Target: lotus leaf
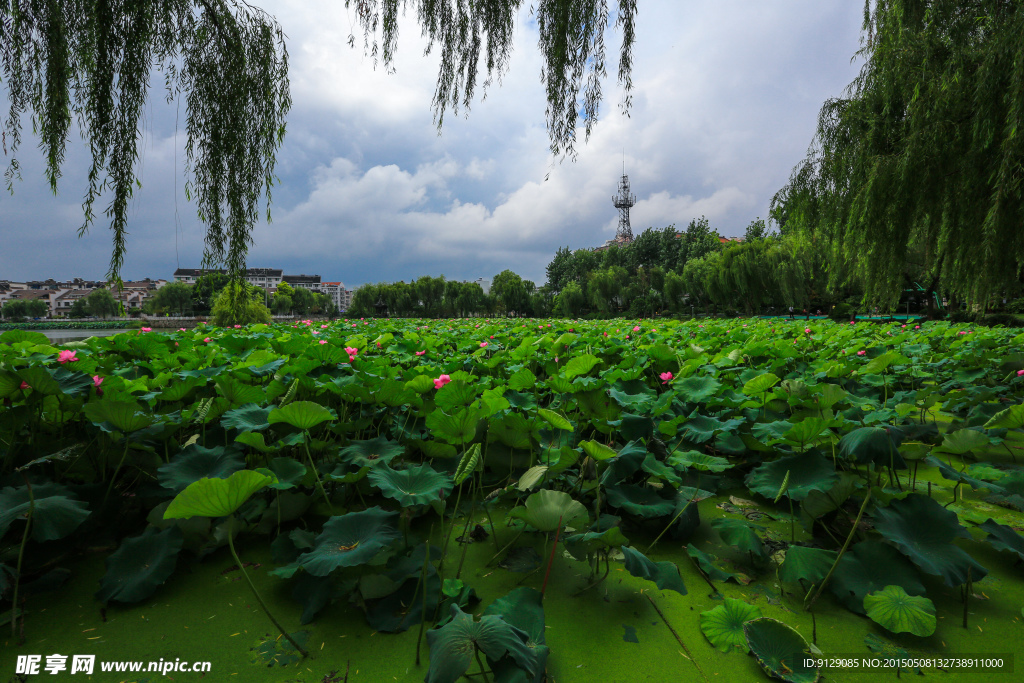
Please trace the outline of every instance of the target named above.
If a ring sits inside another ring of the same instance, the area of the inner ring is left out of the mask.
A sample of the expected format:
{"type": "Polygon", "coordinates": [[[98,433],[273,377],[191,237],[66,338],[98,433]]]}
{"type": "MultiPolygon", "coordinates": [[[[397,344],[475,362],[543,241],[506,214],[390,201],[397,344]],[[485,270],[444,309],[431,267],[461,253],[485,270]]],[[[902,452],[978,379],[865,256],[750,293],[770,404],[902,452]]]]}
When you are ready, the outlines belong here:
{"type": "Polygon", "coordinates": [[[538,409],[538,415],[554,428],[559,430],[572,431],[573,429],[572,425],[565,417],[554,411],[541,408],[542,409],[538,409]]]}
{"type": "Polygon", "coordinates": [[[331,411],[317,403],[309,401],[294,401],[284,406],[273,409],[268,416],[269,424],[286,423],[301,430],[308,430],[319,424],[336,419],[331,411]]]}
{"type": "Polygon", "coordinates": [[[840,439],[839,446],[839,453],[844,457],[858,463],[872,462],[879,466],[887,467],[891,465],[898,469],[902,469],[906,467],[905,463],[899,452],[899,446],[903,437],[902,431],[893,427],[863,427],[849,432],[840,439]]]}
{"type": "Polygon", "coordinates": [[[963,550],[951,543],[956,538],[970,538],[970,534],[961,526],[955,513],[945,509],[934,499],[918,494],[912,494],[901,500],[893,500],[887,508],[878,508],[875,513],[875,528],[921,569],[927,573],[940,576],[951,587],[967,583],[969,570],[973,581],[981,580],[989,572],[963,550]]]}
{"type": "Polygon", "coordinates": [[[797,455],[765,463],[749,473],[746,479],[746,483],[750,490],[770,499],[775,499],[782,486],[783,481],[788,475],[788,483],[785,494],[795,501],[802,501],[813,491],[829,491],[838,480],[839,476],[831,462],[816,452],[810,451],[797,455]]]}
{"type": "Polygon", "coordinates": [[[993,519],[989,518],[985,523],[979,525],[979,529],[987,532],[988,536],[986,540],[997,550],[1006,550],[1017,554],[1020,559],[1024,561],[1024,538],[1010,527],[996,523],[993,519]]]}
{"type": "Polygon", "coordinates": [[[723,604],[700,614],[700,628],[712,646],[724,653],[728,653],[734,650],[745,652],[749,651],[743,625],[748,621],[762,617],[760,609],[741,600],[725,597],[723,604]]]}
{"type": "Polygon", "coordinates": [[[281,490],[293,488],[302,480],[307,470],[304,464],[292,458],[284,457],[278,457],[272,459],[269,465],[269,469],[277,481],[267,485],[271,488],[281,490]]]}
{"type": "Polygon", "coordinates": [[[31,498],[26,487],[6,487],[0,491],[0,538],[2,538],[14,520],[26,518],[32,508],[31,537],[38,542],[57,540],[67,536],[80,526],[90,514],[86,503],[73,499],[65,488],[56,484],[44,484],[33,486],[31,498]]]}
{"type": "Polygon", "coordinates": [[[290,577],[300,568],[315,576],[326,576],[336,569],[343,567],[353,567],[369,563],[385,548],[390,545],[401,536],[391,523],[398,513],[383,510],[377,506],[365,510],[332,517],[324,524],[323,531],[317,537],[313,549],[299,556],[293,563],[272,572],[276,576],[290,577]]]}
{"type": "Polygon", "coordinates": [[[932,635],[936,627],[935,607],[931,600],[925,597],[908,595],[900,585],[888,585],[884,589],[870,593],[864,597],[864,606],[867,616],[883,627],[895,633],[910,633],[917,636],[924,637],[932,635]]]}
{"type": "Polygon", "coordinates": [[[807,660],[811,650],[806,641],[796,630],[777,620],[765,617],[761,617],[746,622],[743,627],[749,649],[765,673],[770,677],[790,683],[816,683],[820,675],[817,668],[807,666],[807,660]]]}
{"type": "Polygon", "coordinates": [[[173,499],[164,514],[164,519],[188,519],[192,517],[220,517],[232,514],[256,492],[275,481],[272,477],[250,470],[242,470],[233,473],[225,479],[217,479],[203,478],[190,484],[173,499]]]}
{"type": "Polygon", "coordinates": [[[393,459],[402,454],[405,450],[401,444],[396,441],[392,441],[382,435],[370,440],[353,441],[339,452],[339,460],[354,467],[373,467],[380,464],[390,464],[393,459]]]}
{"type": "Polygon", "coordinates": [[[634,576],[654,582],[661,589],[675,591],[682,595],[686,595],[687,591],[677,566],[670,561],[654,562],[638,551],[623,544],[620,548],[624,556],[625,568],[634,576]]]}
{"type": "Polygon", "coordinates": [[[880,540],[867,540],[851,546],[840,560],[829,584],[829,589],[849,610],[864,615],[863,600],[868,593],[881,589],[888,585],[900,585],[909,595],[923,595],[926,591],[914,566],[898,551],[890,545],[880,540]]]}
{"type": "Polygon", "coordinates": [[[671,515],[675,507],[675,502],[661,497],[652,488],[621,483],[607,488],[607,497],[609,505],[618,508],[645,519],[651,519],[671,515]]]}
{"type": "Polygon", "coordinates": [[[476,621],[454,604],[451,609],[451,620],[442,628],[428,631],[427,640],[430,650],[430,664],[425,683],[456,683],[468,670],[477,651],[481,651],[492,665],[508,654],[518,667],[532,677],[537,672],[537,653],[527,645],[528,635],[495,615],[487,615],[476,621]]]}
{"type": "Polygon", "coordinates": [[[702,572],[712,581],[721,581],[723,582],[732,579],[735,583],[742,584],[749,582],[749,578],[745,581],[740,578],[737,574],[726,572],[718,567],[714,564],[715,556],[705,553],[697,548],[692,544],[687,544],[687,554],[695,561],[702,572]]]}
{"type": "Polygon", "coordinates": [[[522,520],[535,529],[542,532],[551,532],[562,526],[569,526],[578,527],[589,522],[589,516],[585,507],[565,492],[543,489],[530,495],[526,500],[525,506],[516,507],[509,512],[509,517],[522,520]]]}
{"type": "Polygon", "coordinates": [[[203,478],[224,479],[245,467],[245,463],[238,450],[222,447],[204,448],[196,443],[188,446],[172,458],[170,462],[157,469],[157,480],[163,487],[178,493],[194,482],[203,478]]]}
{"type": "Polygon", "coordinates": [[[594,367],[600,363],[600,359],[590,354],[580,356],[569,359],[564,368],[565,378],[570,380],[579,375],[584,375],[590,372],[594,367]]]}
{"type": "MultiPolygon", "coordinates": [[[[762,541],[755,532],[755,527],[743,521],[724,518],[718,518],[711,522],[711,526],[717,530],[723,541],[727,544],[735,547],[742,551],[752,553],[762,559],[767,557],[762,541]]],[[[757,530],[764,528],[756,525],[757,530]]]]}
{"type": "Polygon", "coordinates": [[[150,597],[174,572],[178,555],[183,545],[183,536],[177,526],[171,526],[163,530],[150,526],[141,535],[124,539],[118,549],[106,559],[107,570],[102,580],[100,589],[95,598],[104,604],[113,600],[126,603],[135,603],[150,597]]]}
{"type": "Polygon", "coordinates": [[[679,380],[673,383],[672,387],[675,392],[682,400],[697,403],[706,403],[709,399],[717,394],[723,385],[712,377],[705,375],[701,376],[694,376],[679,380]]]}
{"type": "Polygon", "coordinates": [[[221,416],[221,424],[226,428],[232,428],[244,432],[262,431],[270,427],[268,417],[272,407],[262,408],[254,403],[250,403],[235,409],[227,411],[221,416]]]}
{"type": "Polygon", "coordinates": [[[827,550],[796,545],[790,545],[786,551],[785,559],[779,569],[778,574],[780,581],[792,583],[803,582],[816,583],[824,578],[831,568],[837,556],[836,551],[827,550]]]}
{"type": "Polygon", "coordinates": [[[372,469],[368,476],[371,483],[382,491],[384,496],[397,501],[402,508],[429,504],[436,500],[443,500],[452,489],[453,482],[450,476],[438,472],[428,465],[411,466],[403,470],[393,470],[385,463],[372,469]]]}

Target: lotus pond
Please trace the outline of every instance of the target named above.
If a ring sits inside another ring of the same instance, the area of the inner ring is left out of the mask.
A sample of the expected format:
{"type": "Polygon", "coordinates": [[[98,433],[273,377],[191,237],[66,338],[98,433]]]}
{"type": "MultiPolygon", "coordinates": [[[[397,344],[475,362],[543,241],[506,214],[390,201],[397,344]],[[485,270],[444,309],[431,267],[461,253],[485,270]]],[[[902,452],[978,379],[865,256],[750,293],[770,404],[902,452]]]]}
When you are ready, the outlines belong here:
{"type": "Polygon", "coordinates": [[[47,672],[15,674],[19,656],[95,654],[98,661],[210,661],[210,673],[65,673],[68,680],[419,681],[658,681],[859,680],[921,673],[946,680],[1020,681],[1013,657],[1024,635],[1024,431],[1024,334],[937,323],[838,324],[827,321],[481,321],[369,320],[170,332],[140,331],[54,346],[40,333],[16,330],[0,334],[0,643],[0,678],[65,680],[47,672]]]}

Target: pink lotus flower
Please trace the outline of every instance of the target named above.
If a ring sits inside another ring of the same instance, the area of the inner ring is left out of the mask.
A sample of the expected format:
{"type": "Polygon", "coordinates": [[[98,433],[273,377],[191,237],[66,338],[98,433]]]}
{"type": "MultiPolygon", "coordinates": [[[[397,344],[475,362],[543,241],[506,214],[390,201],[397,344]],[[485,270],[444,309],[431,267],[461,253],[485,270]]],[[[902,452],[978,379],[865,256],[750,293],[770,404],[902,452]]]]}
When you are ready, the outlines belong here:
{"type": "Polygon", "coordinates": [[[856,324],[854,323],[856,322],[851,320],[849,324],[852,325],[856,324]]]}
{"type": "Polygon", "coordinates": [[[319,331],[317,330],[312,330],[311,334],[314,335],[318,335],[319,333],[319,331]]]}
{"type": "Polygon", "coordinates": [[[1017,376],[1024,376],[1024,369],[1017,371],[1017,376]]]}
{"type": "Polygon", "coordinates": [[[630,339],[630,335],[626,335],[625,338],[625,339],[629,340],[627,339],[630,339]]]}
{"type": "Polygon", "coordinates": [[[864,350],[859,350],[857,353],[858,356],[862,356],[866,355],[866,351],[864,350]]]}
{"type": "Polygon", "coordinates": [[[349,357],[350,363],[355,361],[356,360],[356,356],[354,355],[350,355],[349,357]]]}
{"type": "Polygon", "coordinates": [[[322,324],[321,327],[321,329],[324,329],[328,327],[328,325],[326,324],[322,324]]]}
{"type": "Polygon", "coordinates": [[[325,340],[320,340],[319,343],[320,344],[322,345],[327,344],[327,341],[325,340]]]}
{"type": "Polygon", "coordinates": [[[915,331],[916,329],[920,329],[920,325],[915,325],[914,327],[915,331]]]}
{"type": "Polygon", "coordinates": [[[907,326],[908,325],[905,324],[901,325],[901,328],[906,328],[907,326]]]}
{"type": "Polygon", "coordinates": [[[233,326],[235,330],[236,329],[240,329],[242,326],[237,324],[233,326]]]}
{"type": "Polygon", "coordinates": [[[608,333],[607,332],[603,332],[603,336],[606,337],[608,336],[608,333]]]}
{"type": "Polygon", "coordinates": [[[141,332],[145,333],[146,332],[151,332],[152,330],[152,328],[148,327],[142,327],[141,330],[141,332]]]}
{"type": "Polygon", "coordinates": [[[847,351],[843,350],[840,352],[844,355],[847,353],[845,352],[847,351]]]}
{"type": "Polygon", "coordinates": [[[183,332],[187,331],[186,328],[179,328],[178,332],[179,331],[183,332]]]}
{"type": "Polygon", "coordinates": [[[174,342],[174,344],[176,347],[179,346],[179,342],[175,341],[177,342],[174,342]]]}
{"type": "Polygon", "coordinates": [[[495,338],[492,334],[489,338],[493,340],[495,338]]]}
{"type": "Polygon", "coordinates": [[[353,356],[357,355],[358,351],[358,349],[353,347],[345,347],[345,351],[348,355],[353,356]]]}
{"type": "Polygon", "coordinates": [[[427,350],[424,350],[415,352],[416,357],[417,356],[420,356],[425,355],[426,351],[427,350]]]}
{"type": "Polygon", "coordinates": [[[202,340],[206,343],[209,343],[211,340],[211,338],[207,337],[202,340]]]}
{"type": "Polygon", "coordinates": [[[94,387],[99,388],[102,383],[104,378],[98,375],[94,375],[93,377],[94,387]]]}
{"type": "Polygon", "coordinates": [[[369,324],[368,322],[364,322],[364,325],[368,325],[369,324]]]}
{"type": "Polygon", "coordinates": [[[19,387],[19,389],[24,390],[26,390],[30,388],[30,384],[29,386],[26,381],[22,381],[19,387]]]}
{"type": "Polygon", "coordinates": [[[60,350],[58,360],[62,364],[69,362],[73,362],[78,360],[76,356],[76,350],[60,350]]]}
{"type": "Polygon", "coordinates": [[[446,374],[441,374],[438,378],[434,380],[435,389],[439,389],[451,381],[450,376],[446,374]]]}
{"type": "Polygon", "coordinates": [[[811,329],[809,328],[805,328],[804,332],[806,333],[804,334],[809,334],[811,333],[811,329]]]}
{"type": "Polygon", "coordinates": [[[640,326],[634,326],[633,331],[633,332],[637,332],[641,330],[640,326]]]}
{"type": "Polygon", "coordinates": [[[480,342],[480,347],[483,348],[488,346],[488,342],[484,341],[485,342],[480,342]]]}
{"type": "Polygon", "coordinates": [[[659,375],[660,379],[662,380],[662,384],[666,384],[673,379],[673,374],[670,372],[664,372],[659,375]]]}

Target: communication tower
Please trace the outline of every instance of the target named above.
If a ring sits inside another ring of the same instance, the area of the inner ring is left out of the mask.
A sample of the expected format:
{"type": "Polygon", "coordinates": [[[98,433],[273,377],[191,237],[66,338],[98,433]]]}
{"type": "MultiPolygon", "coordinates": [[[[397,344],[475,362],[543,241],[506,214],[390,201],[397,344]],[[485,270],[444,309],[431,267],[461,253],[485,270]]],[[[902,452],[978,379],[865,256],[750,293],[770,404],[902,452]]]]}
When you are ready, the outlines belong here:
{"type": "Polygon", "coordinates": [[[630,183],[627,175],[623,171],[618,188],[618,194],[613,197],[613,204],[619,211],[619,222],[614,242],[625,243],[633,242],[633,235],[631,230],[629,214],[630,208],[636,204],[636,196],[630,193],[630,183]]]}

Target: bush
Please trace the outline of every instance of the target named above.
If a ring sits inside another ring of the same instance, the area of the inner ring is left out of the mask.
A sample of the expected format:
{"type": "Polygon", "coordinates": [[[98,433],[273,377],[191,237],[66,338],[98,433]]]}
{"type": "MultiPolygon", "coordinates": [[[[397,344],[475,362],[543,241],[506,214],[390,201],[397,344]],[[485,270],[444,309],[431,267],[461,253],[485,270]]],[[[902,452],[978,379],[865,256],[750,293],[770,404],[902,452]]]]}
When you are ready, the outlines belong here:
{"type": "Polygon", "coordinates": [[[995,313],[977,317],[977,324],[989,327],[999,326],[1012,327],[1024,327],[1024,319],[1020,316],[1009,313],[995,313]]]}
{"type": "Polygon", "coordinates": [[[844,322],[850,319],[854,311],[853,307],[849,304],[845,303],[839,303],[830,312],[828,317],[832,320],[838,322],[844,322]]]}

